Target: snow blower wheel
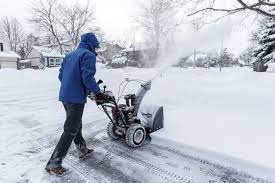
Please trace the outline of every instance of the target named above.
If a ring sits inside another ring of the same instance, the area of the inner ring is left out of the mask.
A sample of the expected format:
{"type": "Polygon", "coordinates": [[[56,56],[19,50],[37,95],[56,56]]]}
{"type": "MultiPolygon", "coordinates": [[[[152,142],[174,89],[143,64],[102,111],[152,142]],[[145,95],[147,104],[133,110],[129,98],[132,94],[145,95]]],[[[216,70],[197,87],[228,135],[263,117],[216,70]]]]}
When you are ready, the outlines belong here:
{"type": "Polygon", "coordinates": [[[144,127],[140,124],[132,124],[127,130],[125,137],[126,142],[128,146],[135,148],[141,146],[142,146],[143,143],[146,137],[146,131],[144,127]]]}
{"type": "Polygon", "coordinates": [[[113,123],[111,122],[109,122],[107,126],[107,133],[109,137],[115,140],[116,140],[120,138],[119,135],[118,136],[115,132],[115,127],[113,123]]]}

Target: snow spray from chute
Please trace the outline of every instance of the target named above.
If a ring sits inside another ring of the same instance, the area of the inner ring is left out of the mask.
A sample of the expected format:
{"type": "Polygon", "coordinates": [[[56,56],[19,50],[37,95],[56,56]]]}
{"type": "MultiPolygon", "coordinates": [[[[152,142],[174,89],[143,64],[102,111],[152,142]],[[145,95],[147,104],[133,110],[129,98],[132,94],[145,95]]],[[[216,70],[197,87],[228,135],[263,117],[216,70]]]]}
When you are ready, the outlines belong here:
{"type": "MultiPolygon", "coordinates": [[[[160,56],[161,59],[158,60],[159,64],[164,64],[156,74],[144,84],[140,88],[136,95],[136,109],[139,109],[141,104],[142,100],[147,92],[151,89],[152,82],[162,75],[171,65],[177,63],[183,56],[187,56],[194,52],[195,49],[203,50],[207,50],[212,49],[216,47],[220,44],[220,41],[225,39],[226,35],[230,33],[232,29],[232,24],[228,23],[228,21],[224,21],[218,26],[211,26],[203,32],[188,32],[187,36],[183,37],[181,41],[179,41],[173,49],[169,51],[165,56],[160,56]]],[[[163,107],[155,107],[155,111],[161,112],[163,118],[163,107]]],[[[145,113],[152,113],[150,106],[145,112],[141,110],[138,112],[145,113]]]]}
{"type": "MultiPolygon", "coordinates": [[[[223,20],[218,23],[207,26],[200,30],[194,30],[191,26],[186,28],[185,32],[175,34],[175,37],[177,37],[177,41],[174,45],[170,47],[171,49],[167,51],[162,51],[166,53],[160,56],[160,59],[157,60],[158,66],[160,66],[160,70],[150,79],[152,81],[163,74],[170,66],[179,62],[180,58],[187,56],[191,56],[195,50],[200,51],[220,50],[220,46],[222,41],[226,40],[227,37],[231,34],[233,26],[232,22],[230,18],[227,19],[223,20]]],[[[161,47],[167,47],[166,45],[161,47]]]]}

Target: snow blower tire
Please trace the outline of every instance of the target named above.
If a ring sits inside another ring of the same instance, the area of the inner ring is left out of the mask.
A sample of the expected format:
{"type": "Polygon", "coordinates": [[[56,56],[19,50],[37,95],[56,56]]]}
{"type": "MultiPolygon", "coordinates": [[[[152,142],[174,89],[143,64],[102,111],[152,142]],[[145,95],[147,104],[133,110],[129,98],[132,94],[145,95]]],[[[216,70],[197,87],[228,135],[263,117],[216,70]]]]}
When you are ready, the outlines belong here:
{"type": "Polygon", "coordinates": [[[109,137],[115,140],[116,140],[120,138],[119,135],[118,136],[115,132],[115,127],[113,123],[111,122],[109,122],[107,126],[107,133],[109,137]]]}
{"type": "Polygon", "coordinates": [[[146,138],[146,131],[144,127],[140,124],[132,124],[127,130],[125,137],[125,138],[127,145],[134,148],[142,146],[143,143],[146,138]]]}

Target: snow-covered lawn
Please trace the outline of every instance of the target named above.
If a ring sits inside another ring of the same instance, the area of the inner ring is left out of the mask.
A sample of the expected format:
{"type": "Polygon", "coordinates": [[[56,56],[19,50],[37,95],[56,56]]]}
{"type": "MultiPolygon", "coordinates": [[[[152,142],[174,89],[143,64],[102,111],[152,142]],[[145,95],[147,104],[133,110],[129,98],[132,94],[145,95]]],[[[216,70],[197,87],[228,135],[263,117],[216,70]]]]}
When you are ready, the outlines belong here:
{"type": "MultiPolygon", "coordinates": [[[[225,163],[237,160],[230,157],[246,160],[262,171],[275,172],[275,125],[274,121],[275,115],[275,73],[256,73],[246,68],[227,68],[221,72],[217,69],[189,69],[169,68],[153,81],[152,90],[144,99],[144,104],[164,105],[165,115],[165,128],[153,134],[153,141],[167,143],[167,140],[197,148],[200,155],[200,149],[216,152],[225,156],[225,163]]],[[[20,155],[23,148],[19,142],[21,138],[26,138],[30,131],[42,127],[46,129],[58,123],[61,128],[65,117],[63,107],[58,101],[59,82],[57,78],[58,68],[53,69],[16,71],[8,69],[0,70],[0,130],[1,136],[0,147],[0,179],[7,176],[16,182],[23,169],[29,169],[29,176],[34,176],[33,182],[40,179],[35,172],[40,171],[45,167],[45,163],[51,152],[45,152],[44,160],[29,162],[25,162],[20,155]]],[[[117,92],[119,83],[125,78],[149,79],[155,76],[161,69],[141,69],[135,68],[113,69],[106,69],[99,64],[97,78],[103,79],[110,90],[117,92]]],[[[104,114],[93,103],[89,101],[85,109],[83,121],[91,121],[104,118],[104,114]]],[[[130,84],[126,92],[134,92],[139,87],[135,84],[130,84]]],[[[29,159],[34,158],[30,155],[29,159]]],[[[213,162],[216,159],[212,157],[213,162]]]]}
{"type": "Polygon", "coordinates": [[[231,69],[226,69],[221,73],[217,70],[213,69],[208,71],[199,69],[181,70],[173,68],[169,70],[160,78],[155,81],[152,92],[146,98],[144,102],[162,104],[165,108],[165,129],[155,135],[167,138],[186,144],[218,152],[274,168],[275,170],[275,122],[275,84],[275,74],[269,73],[256,73],[246,69],[235,68],[231,69]]]}

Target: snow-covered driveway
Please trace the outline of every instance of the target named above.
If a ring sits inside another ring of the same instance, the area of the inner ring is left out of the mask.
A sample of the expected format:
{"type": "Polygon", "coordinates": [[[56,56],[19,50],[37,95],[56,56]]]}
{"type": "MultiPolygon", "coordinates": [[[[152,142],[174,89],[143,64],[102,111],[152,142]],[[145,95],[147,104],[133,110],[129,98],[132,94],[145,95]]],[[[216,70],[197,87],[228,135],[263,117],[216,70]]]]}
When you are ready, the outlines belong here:
{"type": "Polygon", "coordinates": [[[43,128],[37,128],[26,133],[23,141],[19,143],[25,147],[18,152],[10,155],[14,156],[11,161],[16,161],[17,158],[21,159],[14,168],[18,171],[13,172],[8,162],[7,163],[8,170],[7,175],[13,173],[20,173],[19,176],[5,177],[4,181],[12,180],[22,182],[115,182],[188,182],[192,183],[201,182],[210,182],[214,183],[223,182],[264,182],[268,183],[269,181],[257,178],[244,172],[240,172],[233,168],[225,167],[219,164],[213,163],[186,153],[178,147],[168,146],[151,143],[149,138],[146,145],[138,149],[133,149],[129,148],[121,141],[112,141],[106,136],[105,129],[107,124],[105,118],[84,124],[84,133],[87,139],[87,143],[95,148],[95,154],[88,159],[79,161],[73,146],[65,160],[64,164],[71,172],[63,177],[58,177],[50,176],[43,172],[43,167],[47,158],[55,144],[62,130],[58,125],[51,126],[47,129],[43,128]]]}
{"type": "MultiPolygon", "coordinates": [[[[75,148],[72,146],[63,164],[70,169],[70,173],[62,177],[49,176],[43,169],[61,133],[64,119],[64,112],[62,106],[57,100],[59,84],[57,80],[57,69],[51,69],[40,71],[24,70],[26,71],[0,70],[0,131],[1,135],[0,164],[1,168],[0,175],[0,182],[133,182],[192,182],[196,183],[213,182],[235,182],[275,182],[273,169],[262,167],[240,160],[208,151],[213,149],[202,146],[198,149],[188,145],[193,141],[186,139],[186,146],[180,133],[185,132],[192,138],[191,134],[194,126],[186,126],[188,123],[184,122],[185,128],[177,130],[170,125],[179,125],[174,113],[179,109],[180,103],[183,107],[187,103],[190,107],[189,113],[192,114],[192,107],[197,105],[199,100],[205,100],[196,89],[205,89],[204,85],[196,86],[196,81],[212,80],[212,86],[206,88],[216,87],[214,83],[229,77],[214,78],[219,74],[215,71],[204,71],[200,70],[194,71],[183,71],[173,68],[163,74],[156,82],[157,91],[150,94],[146,100],[148,103],[157,101],[161,104],[166,104],[166,128],[152,136],[153,140],[147,139],[147,144],[141,148],[137,149],[128,148],[122,141],[112,141],[106,135],[105,131],[107,119],[91,102],[87,104],[83,118],[84,124],[84,136],[90,146],[94,146],[96,152],[91,158],[84,161],[79,161],[76,156],[75,148]],[[178,88],[174,85],[169,85],[171,93],[171,98],[162,95],[169,82],[177,80],[184,83],[193,83],[193,106],[191,106],[188,99],[183,100],[179,97],[174,96],[180,93],[190,98],[191,93],[179,84],[178,88]],[[173,119],[172,115],[176,121],[167,121],[167,119],[173,119]],[[160,86],[161,82],[165,83],[165,87],[160,86]],[[214,72],[207,78],[209,72],[214,72]]],[[[124,70],[115,70],[99,69],[98,77],[102,78],[113,92],[117,90],[117,85],[126,77],[131,77],[147,79],[153,76],[158,70],[138,69],[129,68],[124,70]]],[[[199,115],[203,115],[206,123],[210,113],[198,110],[199,115]]],[[[273,82],[271,75],[262,75],[267,80],[264,86],[269,86],[268,79],[273,82]]],[[[200,145],[195,141],[202,137],[194,137],[194,146],[200,145]]],[[[136,87],[132,86],[130,90],[135,91],[136,87]]],[[[190,120],[189,116],[180,118],[190,120]]],[[[258,76],[251,74],[250,79],[258,76]]],[[[272,129],[267,129],[267,136],[272,129]]],[[[228,90],[233,94],[237,91],[228,90]]],[[[220,110],[220,117],[224,111],[220,110]]],[[[274,97],[269,99],[274,102],[274,97]]],[[[223,154],[231,155],[224,151],[223,154]]],[[[267,95],[271,92],[266,90],[267,95]]],[[[231,111],[236,112],[239,108],[231,111]]],[[[239,81],[236,75],[235,80],[239,81]]],[[[264,143],[271,143],[272,140],[264,143]]],[[[272,148],[266,150],[272,151],[272,148]]],[[[262,157],[266,159],[271,157],[262,157]]]]}

